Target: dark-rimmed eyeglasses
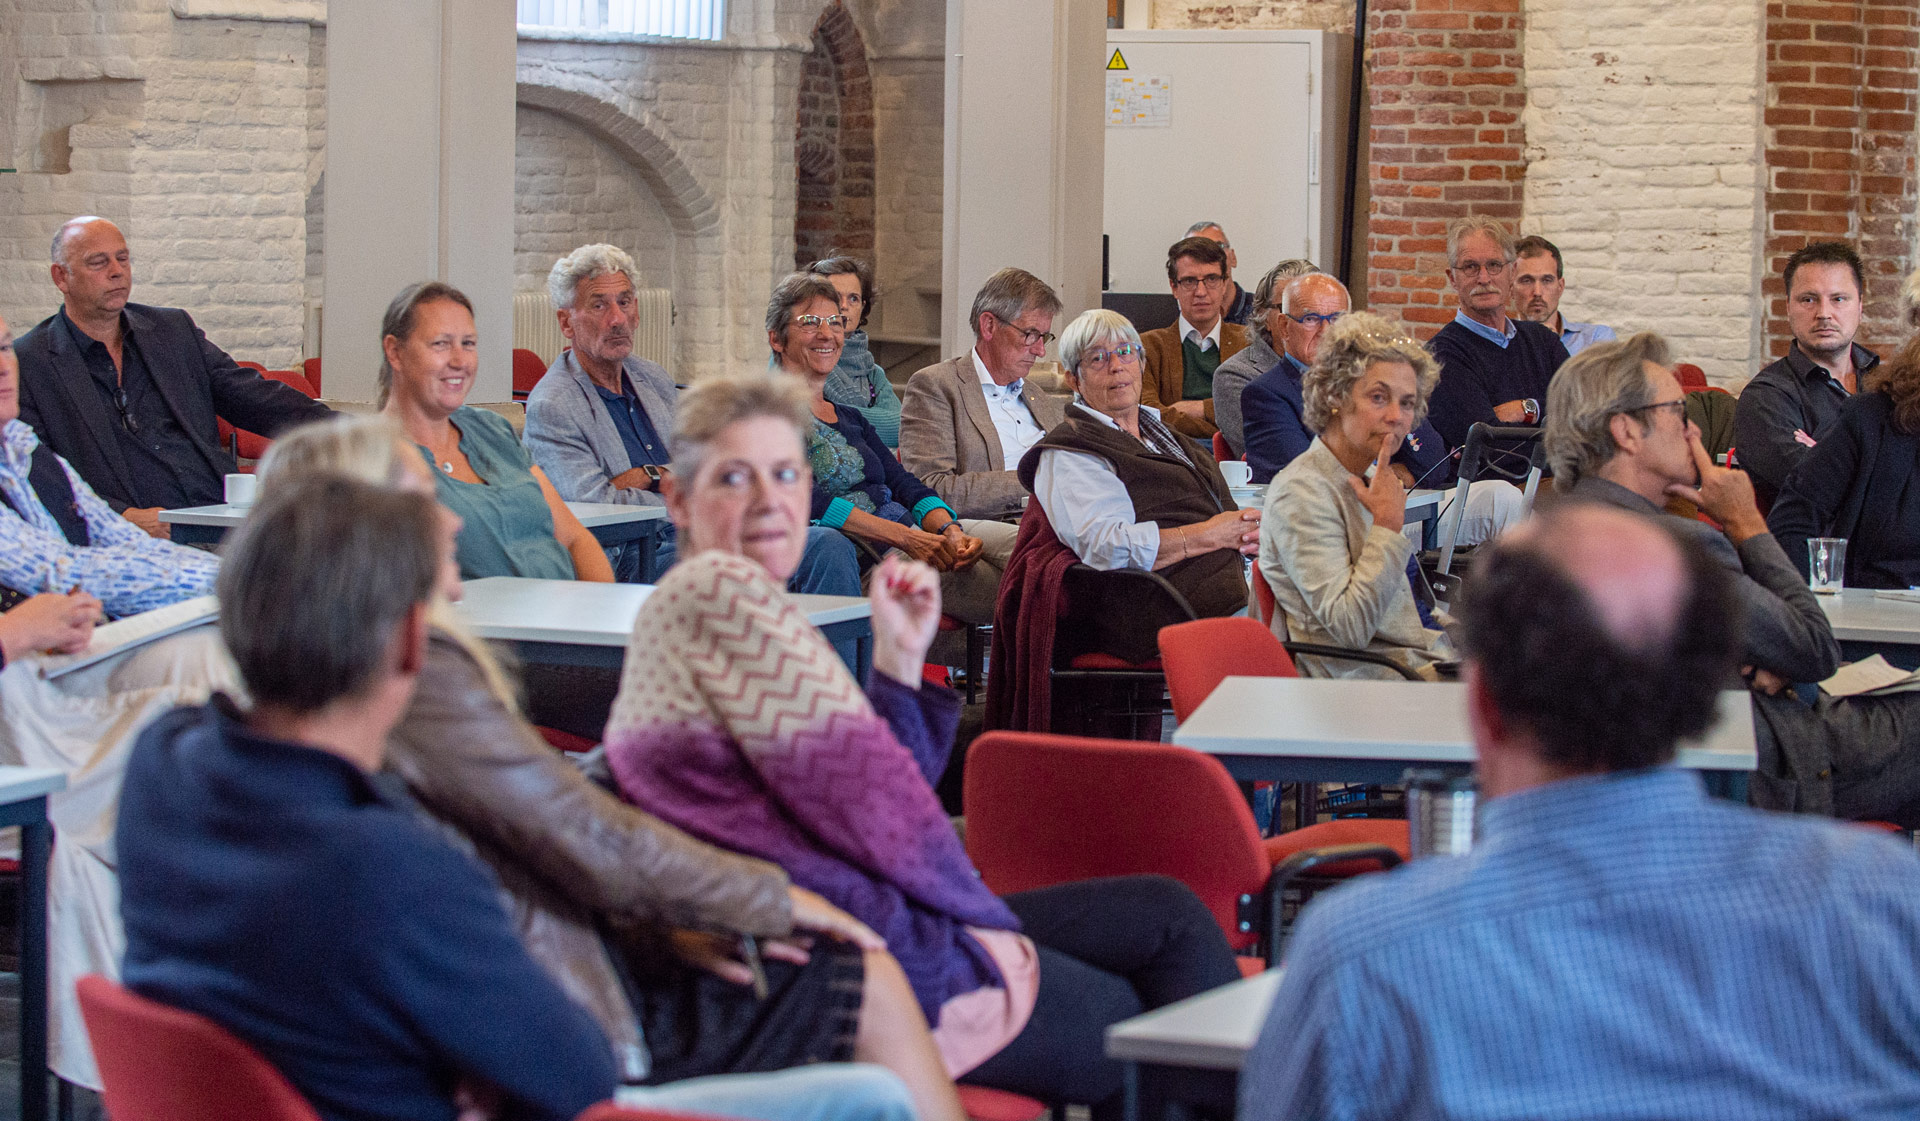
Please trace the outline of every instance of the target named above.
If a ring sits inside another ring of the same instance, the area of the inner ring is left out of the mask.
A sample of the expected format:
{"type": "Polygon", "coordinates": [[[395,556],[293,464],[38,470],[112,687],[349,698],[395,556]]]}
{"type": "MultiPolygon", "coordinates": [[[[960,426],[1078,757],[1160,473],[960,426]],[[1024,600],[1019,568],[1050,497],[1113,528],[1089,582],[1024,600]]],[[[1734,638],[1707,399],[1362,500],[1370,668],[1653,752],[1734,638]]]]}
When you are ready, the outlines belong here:
{"type": "Polygon", "coordinates": [[[139,424],[130,411],[129,399],[123,386],[116,390],[114,401],[122,423],[128,433],[137,436],[140,432],[139,424]]]}
{"type": "Polygon", "coordinates": [[[1019,335],[1022,347],[1030,349],[1038,343],[1051,344],[1058,338],[1055,334],[1021,327],[1009,321],[1001,320],[1002,326],[1006,329],[1019,335]]]}
{"type": "Polygon", "coordinates": [[[1204,287],[1211,292],[1217,292],[1225,286],[1227,279],[1224,275],[1215,275],[1182,277],[1172,282],[1173,288],[1184,294],[1190,294],[1200,287],[1204,287]]]}
{"type": "Polygon", "coordinates": [[[1311,313],[1301,316],[1296,316],[1283,312],[1286,317],[1296,323],[1311,330],[1330,325],[1338,321],[1346,312],[1322,313],[1311,313]]]}
{"type": "Polygon", "coordinates": [[[1654,403],[1622,411],[1627,415],[1637,415],[1670,408],[1676,410],[1676,415],[1684,421],[1686,402],[1682,399],[1671,401],[1654,403]]]}

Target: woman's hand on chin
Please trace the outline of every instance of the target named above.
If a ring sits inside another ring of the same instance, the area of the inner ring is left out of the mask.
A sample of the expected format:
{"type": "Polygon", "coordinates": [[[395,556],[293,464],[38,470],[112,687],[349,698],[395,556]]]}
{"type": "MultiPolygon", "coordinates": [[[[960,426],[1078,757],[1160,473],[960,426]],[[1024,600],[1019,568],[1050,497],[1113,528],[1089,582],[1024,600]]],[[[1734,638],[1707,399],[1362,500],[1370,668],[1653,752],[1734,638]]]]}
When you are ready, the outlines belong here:
{"type": "Polygon", "coordinates": [[[926,653],[937,632],[940,615],[940,592],[937,574],[926,565],[890,555],[883,559],[872,574],[869,590],[874,638],[873,668],[909,688],[919,688],[926,653]]]}

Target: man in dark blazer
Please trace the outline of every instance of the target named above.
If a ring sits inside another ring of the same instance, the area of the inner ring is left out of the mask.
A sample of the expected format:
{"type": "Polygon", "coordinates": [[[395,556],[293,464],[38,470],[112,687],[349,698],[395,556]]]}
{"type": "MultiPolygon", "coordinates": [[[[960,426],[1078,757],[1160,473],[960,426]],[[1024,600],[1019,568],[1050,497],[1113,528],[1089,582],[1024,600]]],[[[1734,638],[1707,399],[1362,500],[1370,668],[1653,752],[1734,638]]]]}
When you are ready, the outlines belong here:
{"type": "Polygon", "coordinates": [[[975,298],[971,318],[977,342],[968,354],[914,372],[903,397],[900,454],[904,466],[937,493],[962,519],[1015,520],[1022,514],[1027,493],[1014,470],[1024,452],[1064,418],[1064,399],[1051,396],[1026,377],[1044,348],[1061,305],[1058,295],[1040,279],[1018,268],[1007,268],[990,277],[975,298]]]}
{"type": "Polygon", "coordinates": [[[15,343],[20,365],[21,418],[115,510],[155,537],[169,536],[157,517],[159,510],[222,502],[225,475],[236,470],[234,455],[219,444],[217,420],[270,438],[300,423],[330,415],[331,411],[293,388],[240,366],[204,336],[187,311],[129,303],[132,280],[130,253],[121,231],[102,217],[78,217],[65,223],[53,239],[51,277],[63,297],[63,306],[15,343]]]}

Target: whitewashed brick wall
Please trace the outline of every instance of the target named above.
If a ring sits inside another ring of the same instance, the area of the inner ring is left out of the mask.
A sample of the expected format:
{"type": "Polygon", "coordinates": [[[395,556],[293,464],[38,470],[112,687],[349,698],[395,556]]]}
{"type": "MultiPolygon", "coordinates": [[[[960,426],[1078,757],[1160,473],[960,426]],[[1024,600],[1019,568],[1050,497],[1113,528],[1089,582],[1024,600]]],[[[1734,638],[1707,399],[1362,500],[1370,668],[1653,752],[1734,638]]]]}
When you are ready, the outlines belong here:
{"type": "Polygon", "coordinates": [[[1737,386],[1756,370],[1760,246],[1757,241],[1761,11],[1759,3],[1666,3],[1649,0],[1528,0],[1525,42],[1528,156],[1522,229],[1553,239],[1566,257],[1568,290],[1563,307],[1572,318],[1605,322],[1620,331],[1656,329],[1672,342],[1677,360],[1697,363],[1718,385],[1737,386]]]}

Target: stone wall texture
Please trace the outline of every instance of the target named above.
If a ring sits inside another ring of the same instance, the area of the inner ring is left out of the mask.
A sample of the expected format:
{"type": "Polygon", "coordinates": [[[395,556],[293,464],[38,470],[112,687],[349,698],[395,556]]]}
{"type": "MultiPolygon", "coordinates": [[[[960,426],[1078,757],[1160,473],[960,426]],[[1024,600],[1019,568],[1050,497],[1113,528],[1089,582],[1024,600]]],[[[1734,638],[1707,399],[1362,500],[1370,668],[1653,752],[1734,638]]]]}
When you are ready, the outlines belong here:
{"type": "Polygon", "coordinates": [[[1899,288],[1914,260],[1916,62],[1920,60],[1920,17],[1915,0],[1858,0],[1852,3],[1767,3],[1765,19],[1766,73],[1764,342],[1768,355],[1784,354],[1791,336],[1786,325],[1782,267],[1792,252],[1810,241],[1839,238],[1854,243],[1867,264],[1866,318],[1858,340],[1889,354],[1908,333],[1898,301],[1899,288]]]}
{"type": "Polygon", "coordinates": [[[1753,372],[1758,255],[1757,236],[1761,19],[1758,5],[1650,4],[1642,0],[1529,0],[1526,27],[1527,139],[1523,232],[1545,236],[1563,251],[1567,284],[1562,313],[1575,320],[1607,322],[1619,331],[1653,329],[1669,337],[1678,359],[1700,365],[1717,383],[1736,383],[1753,372]]]}

